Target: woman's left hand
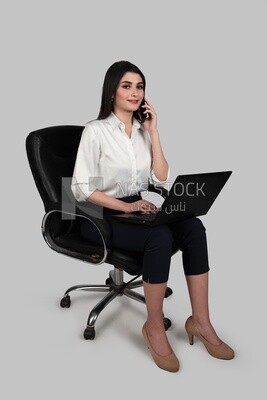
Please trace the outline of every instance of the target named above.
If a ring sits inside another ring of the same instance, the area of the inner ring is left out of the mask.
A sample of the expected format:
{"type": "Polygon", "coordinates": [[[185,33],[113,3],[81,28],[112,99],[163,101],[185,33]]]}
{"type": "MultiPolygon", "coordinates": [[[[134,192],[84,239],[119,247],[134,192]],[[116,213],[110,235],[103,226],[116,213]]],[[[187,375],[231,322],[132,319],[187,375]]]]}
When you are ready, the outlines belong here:
{"type": "Polygon", "coordinates": [[[144,114],[149,116],[147,117],[143,123],[144,128],[150,133],[151,133],[156,130],[157,130],[157,115],[151,103],[149,103],[146,99],[145,101],[145,105],[142,106],[144,114]]]}

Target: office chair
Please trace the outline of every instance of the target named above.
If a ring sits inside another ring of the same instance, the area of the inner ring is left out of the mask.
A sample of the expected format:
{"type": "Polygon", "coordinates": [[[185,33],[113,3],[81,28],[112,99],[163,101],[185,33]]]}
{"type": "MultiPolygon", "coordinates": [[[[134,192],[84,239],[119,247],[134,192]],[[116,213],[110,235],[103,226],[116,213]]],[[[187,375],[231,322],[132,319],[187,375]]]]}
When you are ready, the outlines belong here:
{"type": "MultiPolygon", "coordinates": [[[[71,304],[70,293],[77,291],[107,292],[106,296],[90,311],[83,338],[93,340],[95,336],[95,324],[100,313],[115,297],[124,295],[145,304],[145,297],[133,289],[143,286],[142,280],[136,280],[142,275],[142,265],[143,253],[128,251],[112,247],[110,243],[110,227],[108,222],[103,216],[103,208],[90,202],[77,202],[71,192],[70,185],[83,126],[67,126],[53,126],[31,132],[26,139],[26,152],[35,183],[43,202],[45,210],[41,228],[44,239],[50,248],[62,254],[96,265],[107,263],[113,266],[105,283],[100,285],[78,285],[70,287],[65,293],[60,303],[62,308],[69,308],[71,304]],[[92,228],[97,230],[103,242],[102,246],[89,242],[80,235],[80,224],[83,217],[92,222],[92,228]],[[134,277],[129,282],[124,282],[124,271],[134,277]]],[[[168,194],[167,190],[150,185],[148,190],[160,194],[165,198],[168,194]]],[[[171,321],[163,315],[164,326],[166,330],[171,326],[171,321]]],[[[166,288],[165,297],[171,296],[172,288],[166,288]]],[[[177,252],[179,248],[173,248],[173,255],[177,252]]]]}

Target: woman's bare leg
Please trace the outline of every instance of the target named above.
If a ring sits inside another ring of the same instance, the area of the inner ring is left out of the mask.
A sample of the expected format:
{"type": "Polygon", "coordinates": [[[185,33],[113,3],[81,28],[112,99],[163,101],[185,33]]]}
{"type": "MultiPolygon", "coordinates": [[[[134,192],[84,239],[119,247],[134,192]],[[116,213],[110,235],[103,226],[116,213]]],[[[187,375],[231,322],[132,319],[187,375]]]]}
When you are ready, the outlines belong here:
{"type": "Polygon", "coordinates": [[[156,283],[151,284],[146,282],[143,282],[145,298],[146,300],[147,314],[146,329],[149,336],[149,340],[155,352],[160,355],[163,356],[169,355],[172,351],[172,350],[167,338],[163,321],[163,303],[167,285],[167,281],[166,283],[154,284],[156,283]]]}
{"type": "Polygon", "coordinates": [[[199,330],[202,336],[209,342],[214,345],[218,345],[222,342],[216,333],[210,321],[209,311],[208,294],[208,272],[198,275],[190,275],[186,276],[186,278],[189,294],[192,310],[192,319],[194,324],[199,330]]]}

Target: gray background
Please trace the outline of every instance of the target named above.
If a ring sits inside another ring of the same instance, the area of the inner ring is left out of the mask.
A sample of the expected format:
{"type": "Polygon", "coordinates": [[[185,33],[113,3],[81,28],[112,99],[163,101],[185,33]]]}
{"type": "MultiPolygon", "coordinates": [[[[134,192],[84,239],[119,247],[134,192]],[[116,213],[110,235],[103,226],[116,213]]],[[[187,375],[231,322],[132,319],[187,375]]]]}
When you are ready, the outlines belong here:
{"type": "Polygon", "coordinates": [[[1,336],[2,391],[5,399],[25,398],[30,399],[69,399],[95,395],[102,400],[113,392],[120,397],[135,398],[149,396],[158,399],[171,394],[180,398],[222,399],[245,395],[260,398],[259,393],[266,390],[263,379],[266,351],[264,323],[265,315],[265,267],[266,205],[265,152],[263,138],[266,133],[266,1],[165,1],[159,4],[141,1],[32,1],[1,1],[1,105],[2,133],[1,160],[2,239],[1,336]],[[100,299],[101,294],[75,294],[71,310],[59,308],[59,300],[69,286],[80,283],[102,283],[107,277],[109,265],[94,267],[58,254],[50,250],[42,238],[40,227],[44,210],[30,172],[25,153],[25,140],[28,132],[47,126],[63,124],[83,124],[96,117],[99,109],[101,89],[105,72],[112,63],[123,59],[131,61],[142,69],[147,79],[147,97],[154,105],[158,114],[162,144],[172,172],[172,180],[179,173],[201,172],[229,169],[234,173],[208,215],[202,218],[207,229],[211,269],[210,303],[212,320],[222,338],[235,348],[237,356],[233,361],[225,362],[211,358],[197,340],[193,347],[189,346],[184,330],[184,322],[191,312],[179,253],[173,259],[169,283],[175,294],[165,302],[165,315],[172,319],[173,327],[167,334],[181,362],[179,374],[170,374],[157,368],[152,361],[141,336],[141,329],[146,315],[144,305],[122,298],[109,305],[98,320],[96,341],[82,340],[89,309],[100,299]]]}

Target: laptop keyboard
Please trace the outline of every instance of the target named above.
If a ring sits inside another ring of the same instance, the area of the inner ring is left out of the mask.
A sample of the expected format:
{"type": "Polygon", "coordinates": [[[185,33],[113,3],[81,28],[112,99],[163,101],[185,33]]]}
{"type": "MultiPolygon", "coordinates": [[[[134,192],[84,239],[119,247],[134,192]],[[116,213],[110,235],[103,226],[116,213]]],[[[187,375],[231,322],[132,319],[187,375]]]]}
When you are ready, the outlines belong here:
{"type": "Polygon", "coordinates": [[[130,218],[133,219],[139,220],[152,221],[155,219],[156,215],[157,214],[138,214],[140,213],[134,214],[135,213],[131,214],[130,218]]]}

